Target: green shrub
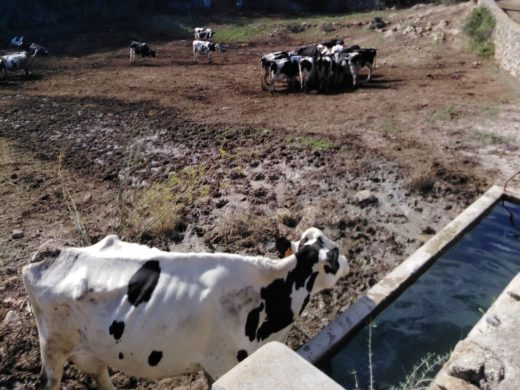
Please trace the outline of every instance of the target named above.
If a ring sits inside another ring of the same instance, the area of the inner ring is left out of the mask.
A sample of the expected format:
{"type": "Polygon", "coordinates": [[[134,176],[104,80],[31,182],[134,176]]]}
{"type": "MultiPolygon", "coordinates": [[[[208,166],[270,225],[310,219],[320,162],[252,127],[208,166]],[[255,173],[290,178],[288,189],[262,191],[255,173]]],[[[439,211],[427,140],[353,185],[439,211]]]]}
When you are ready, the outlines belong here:
{"type": "Polygon", "coordinates": [[[496,22],[488,8],[484,7],[478,7],[473,10],[466,19],[464,26],[464,31],[468,36],[470,40],[470,49],[482,57],[489,58],[494,55],[494,43],[492,37],[496,22]]]}

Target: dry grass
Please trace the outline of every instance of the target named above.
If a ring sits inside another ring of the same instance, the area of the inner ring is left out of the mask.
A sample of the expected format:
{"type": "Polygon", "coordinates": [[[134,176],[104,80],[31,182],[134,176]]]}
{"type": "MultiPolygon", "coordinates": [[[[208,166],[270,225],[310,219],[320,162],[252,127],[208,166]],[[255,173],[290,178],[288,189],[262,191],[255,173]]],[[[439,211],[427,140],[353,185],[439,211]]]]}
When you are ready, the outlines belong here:
{"type": "Polygon", "coordinates": [[[273,237],[278,237],[278,230],[276,226],[276,220],[263,215],[253,214],[249,212],[241,210],[237,211],[224,217],[224,218],[218,225],[218,227],[214,233],[213,242],[225,246],[227,250],[237,250],[254,247],[259,242],[273,241],[273,237]]]}
{"type": "Polygon", "coordinates": [[[205,168],[197,165],[185,168],[169,177],[165,182],[155,183],[144,188],[131,188],[120,192],[120,210],[121,222],[119,230],[122,236],[131,237],[134,241],[138,241],[144,236],[166,237],[175,240],[178,232],[184,230],[186,226],[183,220],[187,208],[208,195],[210,187],[204,183],[206,175],[205,168]]]}

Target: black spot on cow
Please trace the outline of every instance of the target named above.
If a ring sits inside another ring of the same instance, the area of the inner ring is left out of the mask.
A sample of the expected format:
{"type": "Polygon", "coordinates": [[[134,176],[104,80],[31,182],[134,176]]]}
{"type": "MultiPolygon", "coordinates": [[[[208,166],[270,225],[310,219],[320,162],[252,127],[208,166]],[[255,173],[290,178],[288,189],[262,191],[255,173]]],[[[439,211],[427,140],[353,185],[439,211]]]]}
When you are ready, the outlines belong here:
{"type": "Polygon", "coordinates": [[[124,331],[125,325],[126,324],[122,321],[113,321],[109,328],[109,334],[113,336],[115,340],[119,340],[122,336],[124,331]]]}
{"type": "MultiPolygon", "coordinates": [[[[284,74],[289,77],[294,77],[298,74],[299,70],[298,68],[298,64],[290,60],[286,60],[283,64],[280,70],[280,73],[284,74]]],[[[273,64],[276,65],[276,63],[273,64]]]]}
{"type": "Polygon", "coordinates": [[[237,359],[239,363],[248,357],[248,355],[247,351],[243,350],[239,350],[237,354],[237,359]]]}
{"type": "MultiPolygon", "coordinates": [[[[257,342],[267,339],[270,335],[279,331],[290,325],[294,320],[294,314],[291,308],[292,295],[293,288],[300,288],[304,287],[309,291],[311,290],[318,273],[312,271],[313,266],[319,261],[319,249],[313,245],[306,245],[296,253],[297,263],[296,267],[290,271],[285,279],[277,279],[267,286],[261,289],[261,297],[264,301],[259,307],[254,309],[249,313],[246,325],[246,334],[252,342],[255,338],[255,334],[257,342]],[[265,312],[266,318],[257,329],[260,314],[264,308],[265,301],[265,312]]],[[[308,301],[305,297],[304,303],[308,301]]]]}
{"type": "Polygon", "coordinates": [[[304,70],[308,72],[310,72],[312,68],[312,64],[311,61],[307,60],[302,60],[301,63],[302,70],[304,70]]]}
{"type": "Polygon", "coordinates": [[[332,248],[328,253],[327,258],[328,264],[325,265],[324,269],[326,273],[330,273],[334,275],[337,273],[340,267],[339,260],[339,252],[338,248],[332,248]]]}
{"type": "Polygon", "coordinates": [[[151,366],[157,366],[162,358],[163,357],[163,353],[160,351],[152,351],[149,356],[148,359],[148,364],[151,366]]]}
{"type": "Polygon", "coordinates": [[[246,336],[248,336],[250,341],[254,340],[256,336],[256,331],[258,327],[259,321],[260,312],[264,309],[264,305],[262,302],[259,307],[254,309],[249,312],[246,322],[245,330],[246,336]]]}
{"type": "Polygon", "coordinates": [[[137,307],[141,303],[149,301],[154,290],[158,282],[161,270],[159,265],[159,261],[155,260],[150,260],[145,263],[131,278],[128,285],[128,299],[131,304],[137,307]]]}
{"type": "Polygon", "coordinates": [[[120,351],[118,356],[120,360],[124,359],[124,354],[121,352],[120,351]]]}
{"type": "Polygon", "coordinates": [[[285,237],[281,237],[276,240],[275,244],[276,248],[278,251],[279,258],[281,258],[286,257],[288,253],[291,249],[291,242],[285,237]]]}

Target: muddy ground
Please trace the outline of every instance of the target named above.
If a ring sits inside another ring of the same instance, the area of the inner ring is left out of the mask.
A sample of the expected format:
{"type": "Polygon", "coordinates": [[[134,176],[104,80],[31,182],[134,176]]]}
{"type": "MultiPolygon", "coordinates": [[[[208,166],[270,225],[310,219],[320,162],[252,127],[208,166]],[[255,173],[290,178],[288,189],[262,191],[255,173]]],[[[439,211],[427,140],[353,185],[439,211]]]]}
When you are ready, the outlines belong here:
{"type": "MultiPolygon", "coordinates": [[[[114,232],[129,240],[178,251],[224,251],[275,256],[274,241],[279,234],[294,238],[310,225],[318,226],[339,243],[353,270],[336,287],[313,298],[287,343],[295,348],[316,332],[494,183],[501,184],[520,167],[520,82],[468,52],[459,28],[472,3],[455,6],[423,6],[408,10],[384,12],[388,27],[379,32],[366,29],[371,17],[360,16],[359,21],[339,23],[319,34],[324,38],[340,36],[350,42],[379,49],[378,65],[373,81],[358,88],[327,95],[286,92],[281,85],[273,96],[259,88],[259,54],[309,43],[301,35],[279,27],[252,41],[228,44],[228,51],[209,65],[202,59],[193,65],[189,40],[152,41],[160,56],[147,64],[128,66],[127,47],[101,51],[80,56],[82,39],[75,40],[74,55],[67,54],[66,47],[57,41],[58,55],[44,60],[31,77],[15,76],[0,85],[0,388],[34,388],[40,368],[37,333],[20,278],[20,269],[43,242],[57,238],[71,245],[86,245],[114,232]]],[[[205,388],[203,377],[197,375],[152,382],[113,373],[117,388],[205,388]]],[[[68,389],[94,388],[91,379],[68,365],[62,384],[68,389]]]]}

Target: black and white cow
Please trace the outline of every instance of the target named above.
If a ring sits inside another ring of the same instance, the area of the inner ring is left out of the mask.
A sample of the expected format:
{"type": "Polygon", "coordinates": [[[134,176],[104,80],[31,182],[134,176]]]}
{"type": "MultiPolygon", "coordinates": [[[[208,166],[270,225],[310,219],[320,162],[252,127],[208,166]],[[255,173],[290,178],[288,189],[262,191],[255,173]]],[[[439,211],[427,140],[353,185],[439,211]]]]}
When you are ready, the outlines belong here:
{"type": "Polygon", "coordinates": [[[31,56],[29,56],[27,51],[22,52],[18,52],[5,55],[1,57],[6,77],[8,73],[19,71],[24,71],[27,76],[31,71],[31,56]]]}
{"type": "Polygon", "coordinates": [[[335,85],[335,81],[337,64],[334,60],[333,56],[329,55],[325,55],[317,58],[316,63],[316,69],[318,82],[317,83],[317,88],[319,92],[329,93],[335,85]]]}
{"type": "Polygon", "coordinates": [[[121,241],[115,236],[109,236],[92,246],[81,248],[61,248],[50,245],[35,256],[36,262],[23,267],[22,274],[38,328],[42,365],[41,378],[46,389],[59,389],[65,362],[69,360],[94,377],[100,390],[113,389],[107,367],[112,367],[137,377],[158,378],[203,370],[215,380],[266,342],[285,340],[292,324],[301,314],[310,300],[311,295],[332,286],[349,271],[348,261],[339,252],[338,246],[316,228],[309,228],[296,243],[283,239],[276,242],[281,252],[291,249],[295,252],[280,260],[272,260],[267,257],[217,253],[173,253],[121,241]]]}
{"type": "Polygon", "coordinates": [[[272,94],[275,90],[275,83],[278,81],[285,81],[288,83],[289,89],[293,88],[296,82],[299,75],[299,63],[302,57],[297,55],[295,56],[291,56],[287,58],[282,58],[277,60],[269,61],[269,68],[270,72],[268,86],[272,94]]]}
{"type": "Polygon", "coordinates": [[[353,86],[356,87],[358,77],[360,70],[366,67],[368,71],[367,81],[370,81],[373,69],[375,66],[377,50],[372,48],[361,48],[352,52],[349,59],[350,65],[353,81],[353,86]]]}
{"type": "Polygon", "coordinates": [[[212,59],[212,52],[218,51],[221,52],[225,52],[225,49],[218,43],[213,43],[208,41],[194,40],[192,43],[193,52],[194,58],[194,62],[197,62],[197,58],[199,54],[207,54],[208,63],[211,63],[212,59]]]}
{"type": "Polygon", "coordinates": [[[308,93],[313,86],[316,82],[316,57],[312,56],[305,56],[307,57],[302,57],[299,63],[299,76],[301,88],[304,92],[308,93]]]}
{"type": "Polygon", "coordinates": [[[41,45],[35,43],[31,43],[27,51],[30,56],[37,57],[44,57],[48,56],[48,52],[47,48],[41,45]]]}
{"type": "Polygon", "coordinates": [[[194,36],[195,40],[207,41],[208,40],[212,38],[215,34],[213,30],[209,28],[205,28],[195,27],[194,30],[194,36]]]}
{"type": "Polygon", "coordinates": [[[271,67],[270,65],[271,61],[287,58],[291,56],[296,55],[296,53],[287,51],[280,51],[266,54],[261,57],[261,68],[262,72],[261,77],[261,85],[263,90],[267,90],[269,82],[269,78],[271,67]]]}
{"type": "Polygon", "coordinates": [[[143,60],[146,57],[156,57],[156,52],[150,48],[150,47],[147,43],[135,41],[132,41],[130,45],[130,63],[133,63],[135,61],[135,57],[136,55],[140,55],[143,60]]]}

